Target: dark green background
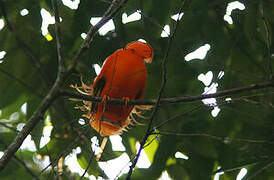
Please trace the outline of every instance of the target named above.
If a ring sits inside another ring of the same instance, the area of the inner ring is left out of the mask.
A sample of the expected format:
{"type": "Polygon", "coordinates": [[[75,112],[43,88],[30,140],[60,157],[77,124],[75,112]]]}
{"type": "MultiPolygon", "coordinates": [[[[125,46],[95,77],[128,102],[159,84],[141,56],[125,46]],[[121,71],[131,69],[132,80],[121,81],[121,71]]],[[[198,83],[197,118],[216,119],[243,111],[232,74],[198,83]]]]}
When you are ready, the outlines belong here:
{"type": "MultiPolygon", "coordinates": [[[[214,179],[213,173],[219,166],[228,171],[219,178],[225,180],[235,179],[241,168],[245,167],[248,171],[247,178],[256,175],[253,179],[274,180],[274,165],[268,166],[273,161],[274,119],[273,89],[268,89],[252,91],[230,96],[233,103],[224,103],[224,98],[216,99],[221,110],[217,117],[213,118],[211,114],[212,107],[204,106],[202,102],[183,103],[166,105],[160,108],[153,122],[153,127],[177,114],[185,112],[202,104],[202,107],[172,120],[156,131],[162,132],[210,134],[221,138],[219,140],[203,135],[195,137],[191,136],[166,135],[157,137],[156,141],[144,149],[150,158],[154,157],[151,167],[147,169],[136,169],[131,178],[136,179],[157,179],[165,169],[171,178],[176,179],[197,180],[214,179]],[[189,160],[175,159],[174,154],[178,151],[182,152],[188,156],[189,160]],[[262,140],[266,142],[247,142],[248,139],[262,140]]],[[[183,10],[184,14],[181,20],[173,40],[167,61],[167,81],[163,97],[168,97],[196,95],[203,93],[204,87],[203,83],[197,80],[199,74],[212,71],[214,75],[213,80],[219,82],[218,91],[268,81],[270,76],[269,59],[274,60],[273,56],[269,57],[267,43],[270,43],[271,53],[273,53],[274,5],[274,0],[260,0],[240,1],[245,5],[246,9],[242,11],[235,9],[232,13],[233,25],[229,25],[223,18],[227,5],[231,1],[223,0],[186,0],[183,10]],[[183,61],[185,56],[206,43],[210,44],[211,48],[204,60],[183,61]],[[221,70],[225,72],[224,77],[218,80],[217,75],[221,70]],[[266,41],[268,35],[271,41],[266,41]],[[266,21],[268,28],[263,25],[266,21]]],[[[0,50],[8,52],[0,65],[0,107],[2,111],[0,122],[16,128],[19,123],[26,123],[42,99],[37,94],[45,97],[57,74],[57,56],[54,26],[50,25],[49,30],[54,39],[49,42],[41,35],[41,26],[42,20],[39,9],[44,8],[53,15],[50,1],[42,0],[17,1],[13,0],[3,0],[8,18],[15,31],[10,32],[6,25],[0,32],[0,50]],[[19,113],[19,119],[12,121],[8,120],[13,112],[20,112],[20,107],[27,101],[27,115],[19,113]],[[24,16],[20,16],[20,10],[27,8],[30,14],[24,16]],[[20,38],[25,44],[19,43],[15,36],[20,38]],[[29,51],[37,61],[29,57],[29,51]],[[19,82],[19,78],[25,85],[19,82]]],[[[167,46],[168,38],[161,38],[162,27],[169,23],[172,33],[176,24],[170,17],[178,12],[181,4],[179,0],[139,0],[128,2],[113,19],[116,31],[107,33],[104,37],[96,34],[88,50],[82,58],[77,70],[82,75],[85,82],[91,83],[96,75],[92,67],[95,63],[102,65],[105,58],[119,48],[123,47],[128,43],[140,38],[144,39],[153,47],[155,56],[152,64],[148,65],[149,74],[145,99],[156,99],[161,83],[161,65],[167,46]],[[122,25],[122,13],[132,14],[137,10],[142,10],[142,20],[122,25]]],[[[72,108],[77,104],[61,96],[48,110],[45,114],[50,115],[53,128],[51,141],[44,148],[38,149],[45,120],[39,123],[31,133],[38,150],[34,152],[20,150],[15,154],[37,175],[42,169],[32,160],[37,154],[48,155],[53,159],[57,158],[62,153],[66,156],[76,147],[81,147],[82,153],[78,155],[78,162],[85,169],[91,155],[91,143],[89,139],[98,134],[88,125],[84,126],[77,123],[81,112],[72,108]],[[73,140],[81,135],[86,138],[77,141],[73,140]]],[[[81,33],[88,31],[90,18],[102,16],[110,4],[99,0],[81,0],[77,10],[72,10],[59,2],[60,12],[62,19],[61,28],[64,47],[65,65],[69,66],[82,41],[81,33]]],[[[137,119],[144,125],[131,128],[128,132],[122,134],[123,142],[129,157],[133,157],[137,151],[130,145],[136,141],[140,141],[145,133],[147,120],[137,119]]],[[[5,169],[0,174],[0,179],[31,179],[30,174],[13,158],[5,169]]],[[[16,132],[0,124],[0,151],[4,151],[16,135],[16,132]]],[[[119,156],[122,152],[113,152],[109,142],[102,157],[102,162],[119,156]]],[[[95,160],[87,172],[96,176],[105,176],[95,160]]],[[[74,75],[69,77],[65,84],[64,88],[69,89],[70,84],[80,84],[80,75],[74,75]]],[[[80,175],[71,173],[66,167],[61,179],[79,179],[80,175]]],[[[49,170],[38,176],[42,179],[54,179],[55,174],[49,170]]],[[[4,19],[2,15],[0,10],[0,18],[4,19]]]]}

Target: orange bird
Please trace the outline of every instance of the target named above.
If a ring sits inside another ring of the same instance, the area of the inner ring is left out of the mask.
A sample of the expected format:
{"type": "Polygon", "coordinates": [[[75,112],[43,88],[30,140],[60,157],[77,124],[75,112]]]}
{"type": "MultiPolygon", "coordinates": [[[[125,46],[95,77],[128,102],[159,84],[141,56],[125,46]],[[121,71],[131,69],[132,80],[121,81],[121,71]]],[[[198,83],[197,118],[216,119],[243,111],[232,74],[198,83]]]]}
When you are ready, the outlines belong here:
{"type": "MultiPolygon", "coordinates": [[[[94,83],[90,86],[85,85],[82,81],[82,87],[71,86],[77,89],[80,93],[102,97],[103,101],[99,103],[90,102],[84,101],[84,106],[79,106],[77,107],[84,111],[88,111],[88,113],[83,115],[89,119],[92,127],[103,136],[118,134],[134,121],[132,113],[140,114],[133,105],[113,105],[105,103],[108,98],[119,98],[124,99],[126,103],[130,100],[139,100],[143,98],[145,93],[147,74],[147,69],[144,63],[151,63],[153,58],[153,50],[151,46],[145,43],[136,41],[130,43],[123,49],[119,49],[111,55],[107,57],[102,67],[100,74],[95,78],[94,83]],[[80,90],[80,88],[84,89],[84,92],[80,90]]],[[[139,109],[149,109],[144,106],[138,106],[139,109]]]]}

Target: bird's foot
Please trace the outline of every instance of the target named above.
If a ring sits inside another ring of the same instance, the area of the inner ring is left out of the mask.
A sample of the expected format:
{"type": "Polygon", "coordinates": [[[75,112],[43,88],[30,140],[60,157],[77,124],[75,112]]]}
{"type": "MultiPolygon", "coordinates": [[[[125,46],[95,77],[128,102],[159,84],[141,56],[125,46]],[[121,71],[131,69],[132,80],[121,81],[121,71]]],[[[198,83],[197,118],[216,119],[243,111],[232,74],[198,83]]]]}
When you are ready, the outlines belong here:
{"type": "Polygon", "coordinates": [[[125,106],[128,106],[128,104],[130,100],[130,98],[128,97],[122,97],[122,100],[126,101],[125,102],[125,106]]]}
{"type": "Polygon", "coordinates": [[[101,103],[105,104],[110,98],[109,96],[105,95],[101,97],[103,98],[102,99],[101,103]]]}

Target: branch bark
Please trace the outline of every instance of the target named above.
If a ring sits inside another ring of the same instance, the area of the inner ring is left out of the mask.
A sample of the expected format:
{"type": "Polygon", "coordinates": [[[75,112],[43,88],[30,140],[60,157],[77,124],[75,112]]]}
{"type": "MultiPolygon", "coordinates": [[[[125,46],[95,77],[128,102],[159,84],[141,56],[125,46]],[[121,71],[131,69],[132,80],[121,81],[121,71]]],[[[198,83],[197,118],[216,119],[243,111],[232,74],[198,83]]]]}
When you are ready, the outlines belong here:
{"type": "Polygon", "coordinates": [[[55,25],[56,42],[57,44],[58,61],[58,72],[62,74],[59,75],[63,75],[63,74],[65,71],[65,69],[63,57],[63,52],[62,39],[60,25],[60,18],[59,14],[58,5],[56,0],[51,0],[52,6],[54,11],[55,25]]]}
{"type": "MultiPolygon", "coordinates": [[[[246,85],[246,86],[234,88],[217,92],[212,94],[206,94],[191,96],[174,97],[168,98],[163,98],[159,101],[160,105],[191,102],[199,101],[204,99],[213,98],[217,98],[226,97],[241,93],[248,92],[253,90],[257,90],[269,88],[274,87],[274,81],[269,81],[261,83],[246,85]]],[[[63,96],[70,98],[81,100],[97,102],[101,102],[103,98],[99,97],[91,96],[73,92],[72,91],[64,90],[60,90],[60,95],[63,96]]],[[[149,99],[147,100],[131,100],[126,104],[131,105],[155,105],[157,101],[156,99],[149,99]]],[[[120,99],[110,99],[106,102],[110,104],[125,105],[125,101],[120,99]]]]}

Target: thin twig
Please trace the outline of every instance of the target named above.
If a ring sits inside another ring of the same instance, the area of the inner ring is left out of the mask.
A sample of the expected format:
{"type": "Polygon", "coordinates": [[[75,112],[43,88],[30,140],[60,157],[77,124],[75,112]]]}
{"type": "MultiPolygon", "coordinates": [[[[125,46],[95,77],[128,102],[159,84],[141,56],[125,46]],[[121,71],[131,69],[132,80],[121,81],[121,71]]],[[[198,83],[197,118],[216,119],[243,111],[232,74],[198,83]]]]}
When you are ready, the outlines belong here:
{"type": "Polygon", "coordinates": [[[203,107],[207,107],[203,105],[197,105],[199,106],[194,106],[196,107],[192,108],[191,109],[179,114],[175,115],[172,117],[163,122],[162,122],[158,125],[154,127],[152,128],[154,129],[151,129],[150,133],[152,133],[156,130],[160,128],[165,125],[171,121],[176,119],[182,116],[184,116],[197,110],[203,107]]]}
{"type": "Polygon", "coordinates": [[[248,180],[252,179],[265,170],[270,167],[274,165],[274,161],[271,161],[271,162],[267,164],[263,167],[259,169],[253,174],[247,178],[245,179],[248,180]]]}
{"type": "MultiPolygon", "coordinates": [[[[11,130],[16,133],[20,133],[22,131],[17,130],[17,129],[6,124],[2,122],[0,122],[0,126],[2,126],[6,128],[11,130]]],[[[52,139],[52,138],[59,139],[57,137],[53,136],[46,136],[43,134],[37,134],[31,133],[31,136],[36,137],[40,137],[38,138],[44,137],[52,139]]]]}
{"type": "MultiPolygon", "coordinates": [[[[212,108],[213,107],[223,106],[225,105],[234,103],[238,101],[245,101],[248,99],[246,98],[255,97],[266,95],[264,94],[255,94],[253,95],[248,96],[244,96],[237,98],[233,98],[233,99],[228,101],[226,100],[223,101],[213,105],[207,105],[201,104],[192,108],[181,113],[177,114],[170,118],[165,121],[162,122],[158,125],[154,127],[151,131],[151,133],[152,133],[163,126],[172,121],[182,116],[188,115],[189,114],[199,109],[208,107],[212,108]]],[[[259,103],[258,101],[257,103],[259,103]]]]}
{"type": "MultiPolygon", "coordinates": [[[[206,105],[202,104],[190,109],[186,111],[173,116],[165,121],[162,122],[158,125],[154,127],[151,131],[151,133],[165,125],[171,121],[172,121],[182,116],[188,115],[189,114],[199,109],[209,107],[214,107],[221,106],[234,103],[240,101],[244,101],[249,100],[250,103],[250,100],[246,98],[248,98],[261,96],[265,96],[265,94],[252,94],[254,95],[244,96],[238,97],[228,101],[226,100],[213,105],[206,105]]],[[[260,102],[255,102],[258,103],[262,103],[260,102]]]]}
{"type": "MultiPolygon", "coordinates": [[[[44,172],[51,166],[55,166],[57,162],[63,155],[64,158],[65,154],[69,151],[67,150],[72,150],[69,148],[72,148],[75,143],[78,142],[79,142],[80,138],[84,140],[85,142],[86,138],[85,140],[81,135],[78,134],[75,138],[73,138],[74,140],[66,147],[62,153],[58,155],[58,157],[50,162],[45,168],[40,171],[39,175],[40,175],[44,172]]],[[[90,129],[86,129],[85,133],[84,131],[83,134],[84,134],[90,129]]]]}
{"type": "Polygon", "coordinates": [[[58,72],[62,74],[65,72],[65,68],[63,58],[63,50],[62,39],[60,25],[60,19],[58,5],[57,0],[51,0],[52,6],[54,11],[55,23],[56,42],[57,44],[58,61],[59,64],[58,69],[59,67],[58,72]]]}
{"type": "Polygon", "coordinates": [[[144,150],[147,146],[148,147],[152,142],[153,144],[153,141],[158,139],[159,137],[157,134],[154,138],[153,136],[153,139],[146,143],[143,147],[144,150]]]}
{"type": "MultiPolygon", "coordinates": [[[[162,62],[162,82],[161,87],[159,91],[158,96],[156,103],[155,108],[154,108],[148,123],[146,133],[142,140],[140,144],[140,147],[137,153],[136,157],[134,161],[130,167],[130,169],[127,175],[126,179],[129,180],[131,179],[131,176],[136,165],[140,156],[142,150],[150,134],[150,128],[151,130],[153,120],[158,110],[160,105],[160,101],[162,97],[163,92],[166,85],[167,77],[167,67],[166,69],[167,60],[171,46],[171,44],[174,38],[174,34],[175,35],[178,28],[179,22],[179,15],[178,17],[175,28],[172,34],[168,40],[168,42],[164,58],[162,62]]],[[[179,10],[179,14],[181,14],[184,6],[185,0],[183,0],[179,10]]]]}
{"type": "Polygon", "coordinates": [[[58,155],[58,157],[51,161],[45,168],[40,171],[39,175],[40,175],[47,170],[50,166],[54,167],[57,163],[58,160],[67,153],[68,149],[72,148],[72,147],[75,143],[79,141],[80,137],[78,135],[65,149],[62,153],[58,155]]]}
{"type": "Polygon", "coordinates": [[[87,172],[93,160],[94,156],[95,153],[93,151],[92,154],[90,158],[87,166],[84,172],[80,178],[80,180],[82,180],[85,175],[87,172]]]}
{"type": "MultiPolygon", "coordinates": [[[[53,164],[51,170],[57,179],[58,180],[59,179],[58,175],[55,170],[54,167],[54,166],[53,164]]],[[[52,161],[52,158],[50,153],[47,147],[47,145],[46,146],[45,145],[46,151],[49,157],[50,161],[52,161]]],[[[58,160],[59,160],[59,159],[58,158],[58,160]]]]}
{"type": "Polygon", "coordinates": [[[273,79],[274,78],[273,75],[271,56],[271,43],[270,34],[269,27],[266,17],[264,15],[264,8],[262,2],[261,2],[260,6],[259,6],[262,18],[262,19],[264,26],[266,34],[266,38],[267,50],[267,58],[269,70],[270,75],[270,79],[273,79]]]}
{"type": "Polygon", "coordinates": [[[19,84],[27,90],[35,95],[41,99],[43,98],[43,96],[37,92],[32,87],[27,84],[22,80],[16,77],[12,74],[6,71],[1,68],[0,67],[0,72],[6,76],[13,80],[19,84]]]}
{"type": "Polygon", "coordinates": [[[16,129],[16,128],[9,126],[2,122],[0,122],[0,125],[5,127],[6,128],[7,128],[17,133],[21,132],[16,129]]]}
{"type": "MultiPolygon", "coordinates": [[[[2,122],[0,122],[0,126],[2,126],[6,128],[11,130],[16,133],[20,133],[22,131],[17,130],[17,129],[6,124],[2,122]]],[[[37,134],[31,133],[31,136],[36,137],[40,137],[38,138],[44,137],[52,139],[53,138],[58,139],[58,137],[52,136],[46,136],[43,134],[37,134]]]]}
{"type": "Polygon", "coordinates": [[[185,133],[167,132],[153,132],[155,133],[151,133],[151,135],[165,135],[169,136],[174,135],[172,136],[189,137],[205,137],[216,140],[221,141],[223,143],[229,143],[233,141],[241,142],[246,143],[266,144],[274,144],[274,142],[272,141],[260,140],[254,139],[238,138],[222,137],[213,135],[206,133],[185,133]]]}
{"type": "Polygon", "coordinates": [[[129,161],[123,166],[115,177],[114,180],[118,180],[119,177],[122,173],[125,168],[132,162],[133,162],[136,157],[136,153],[133,157],[131,157],[129,161]]]}
{"type": "Polygon", "coordinates": [[[243,168],[252,166],[258,164],[258,162],[255,162],[251,163],[240,166],[228,169],[225,169],[221,168],[217,170],[212,173],[213,175],[219,173],[223,173],[235,171],[243,168]]]}
{"type": "Polygon", "coordinates": [[[31,175],[33,179],[39,180],[39,177],[34,174],[27,166],[26,163],[19,158],[15,155],[13,158],[26,169],[27,172],[31,175]]]}

